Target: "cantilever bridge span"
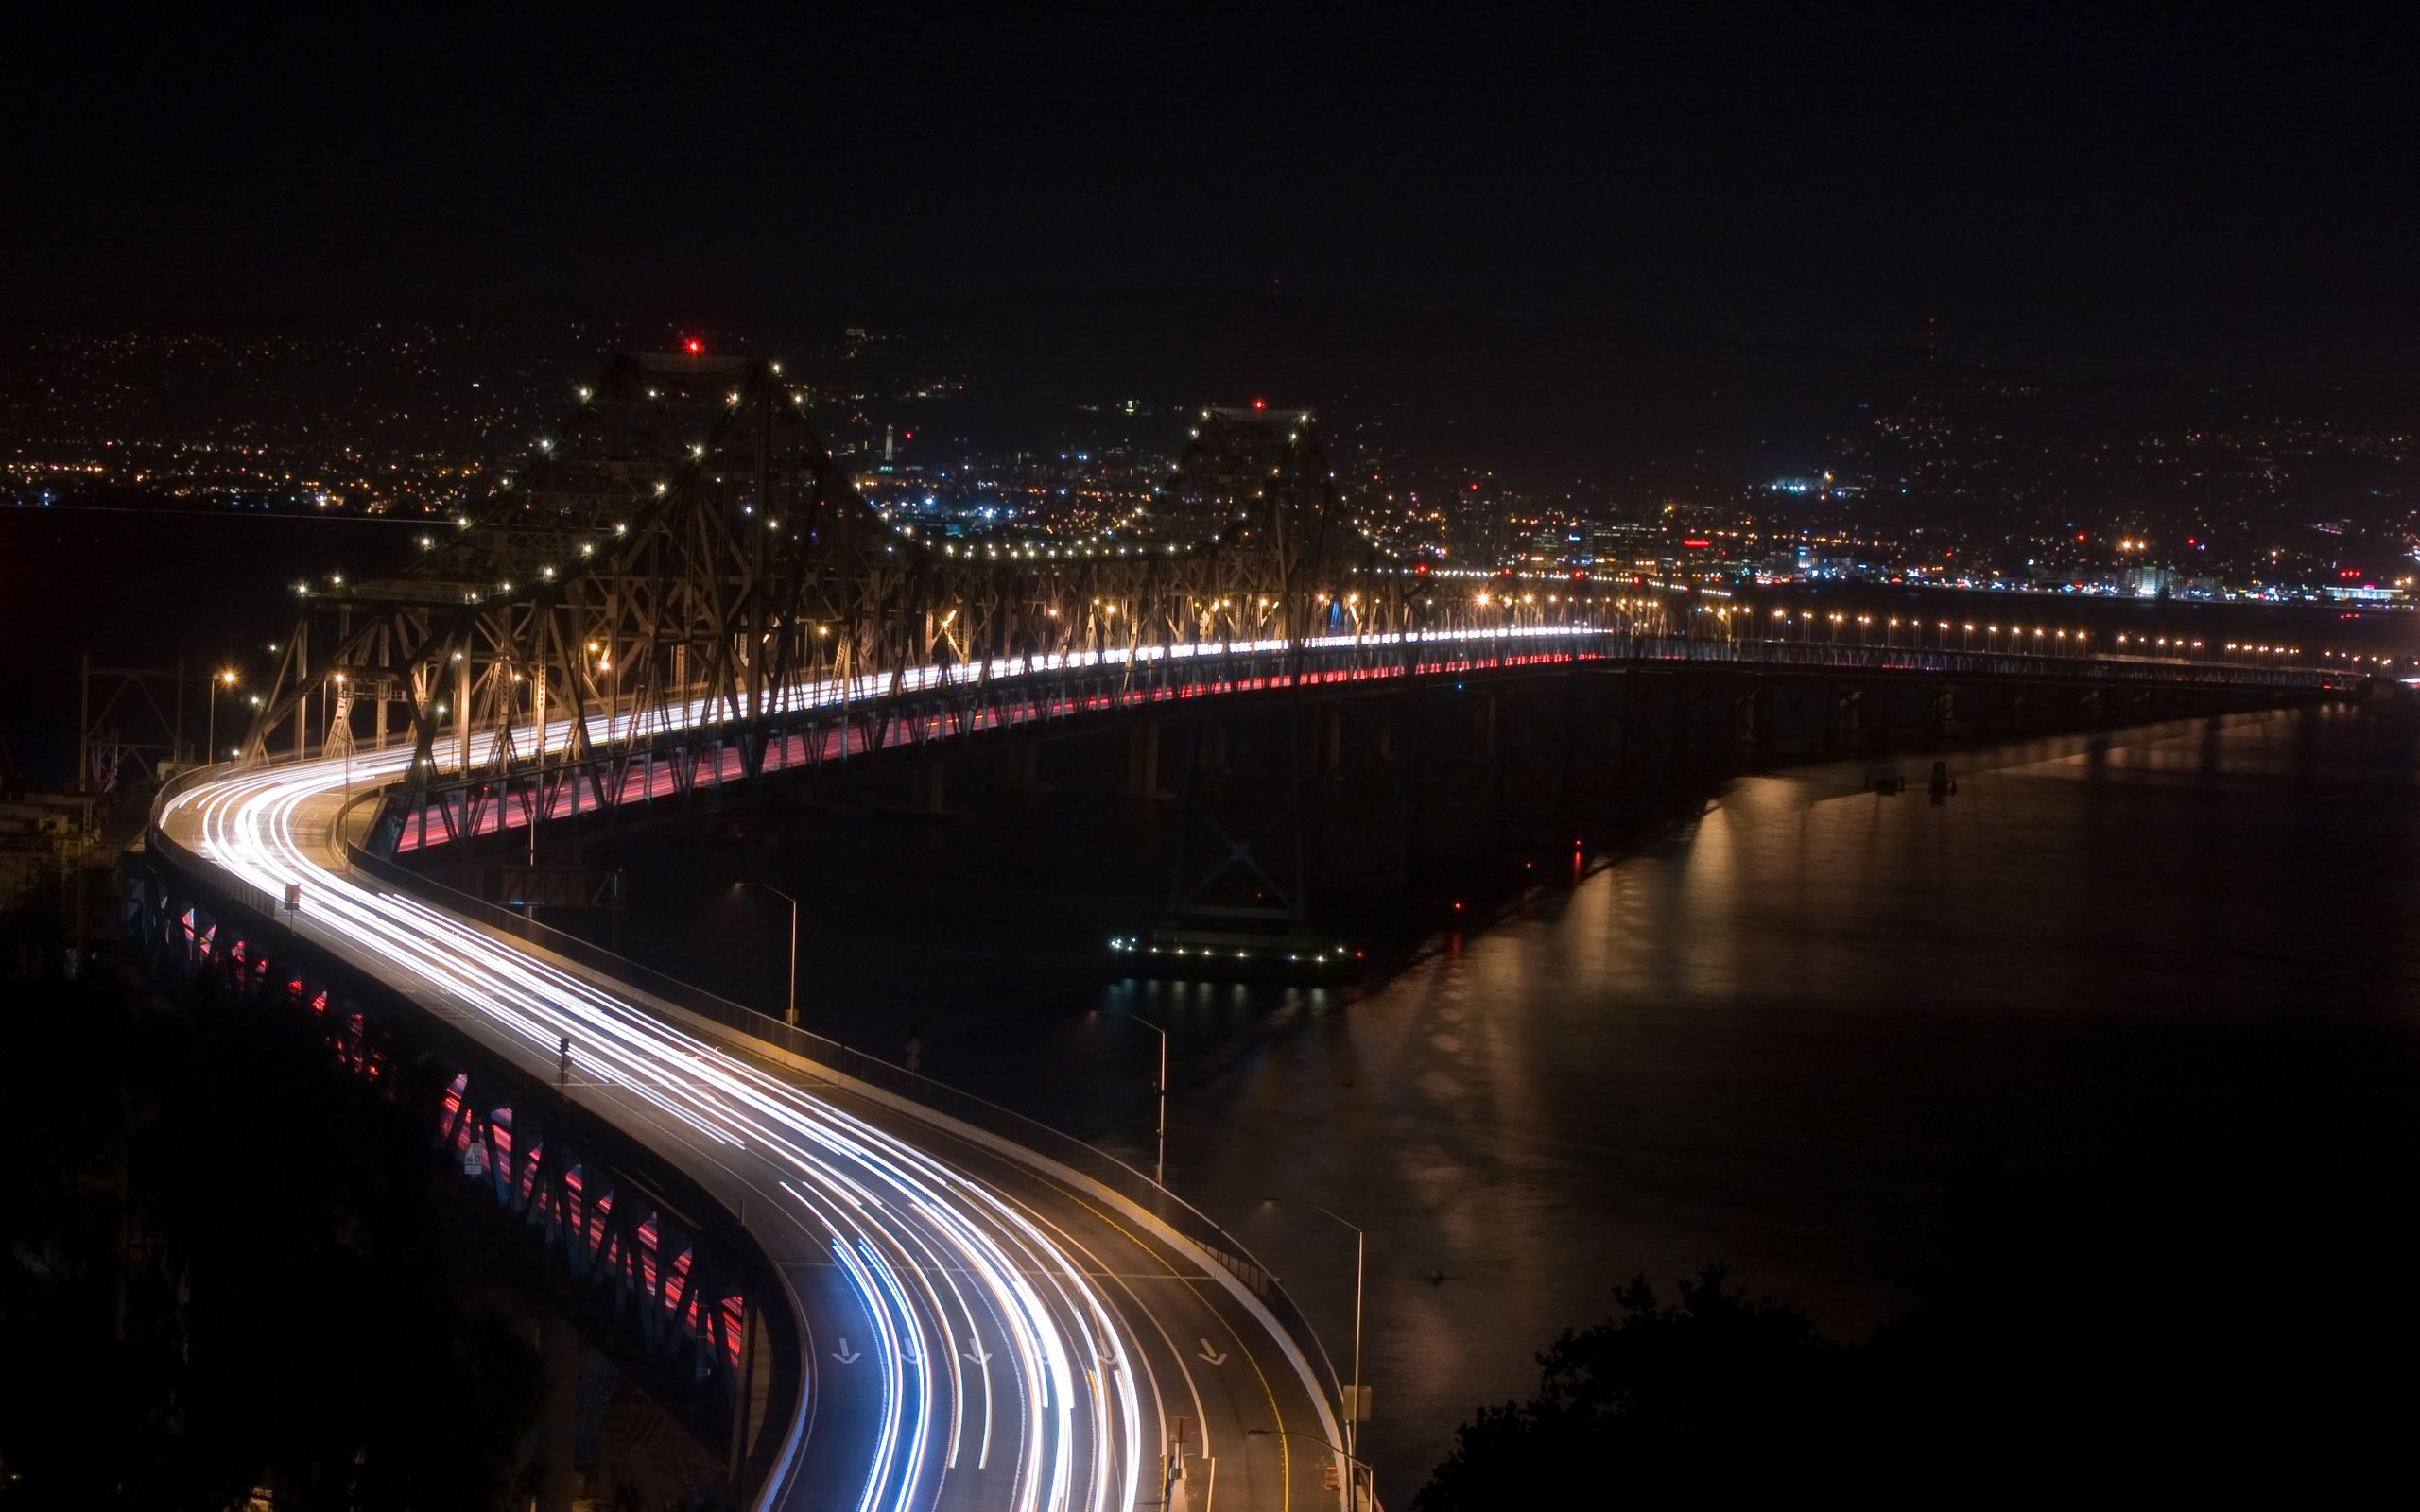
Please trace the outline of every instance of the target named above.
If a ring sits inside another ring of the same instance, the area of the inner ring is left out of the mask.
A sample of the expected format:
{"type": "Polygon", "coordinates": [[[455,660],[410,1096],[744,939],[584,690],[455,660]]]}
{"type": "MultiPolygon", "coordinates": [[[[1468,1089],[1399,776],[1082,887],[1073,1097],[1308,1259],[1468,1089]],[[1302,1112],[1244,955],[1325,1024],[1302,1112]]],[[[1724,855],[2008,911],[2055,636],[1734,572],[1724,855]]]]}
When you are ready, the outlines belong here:
{"type": "MultiPolygon", "coordinates": [[[[867,507],[805,421],[807,396],[772,364],[685,356],[621,358],[480,509],[431,533],[405,571],[372,581],[308,580],[277,681],[236,763],[191,774],[162,797],[129,909],[130,928],[221,977],[285,985],[305,1003],[371,1003],[434,1034],[451,1059],[443,1136],[475,1181],[604,1293],[730,1431],[736,1484],[756,1506],[1085,1508],[1342,1504],[1353,1469],[1288,1446],[1349,1443],[1339,1375],[1279,1286],[1220,1228],[1143,1177],[1069,1139],[436,886],[402,863],[501,832],[614,814],[815,766],[1058,730],[1144,725],[1173,710],[1376,696],[1390,690],[1678,671],[1811,678],[1829,731],[1843,709],[1949,709],[1957,681],[2055,692],[2111,719],[2168,692],[2262,700],[2325,692],[2320,674],[2152,661],[1835,649],[1665,633],[1687,619],[1608,587],[1564,582],[1512,598],[1445,587],[1370,544],[1338,499],[1307,414],[1210,411],[1153,508],[1092,537],[988,546],[924,540],[867,507]]],[[[1772,739],[1773,700],[1723,686],[1720,738],[1772,739]]]]}

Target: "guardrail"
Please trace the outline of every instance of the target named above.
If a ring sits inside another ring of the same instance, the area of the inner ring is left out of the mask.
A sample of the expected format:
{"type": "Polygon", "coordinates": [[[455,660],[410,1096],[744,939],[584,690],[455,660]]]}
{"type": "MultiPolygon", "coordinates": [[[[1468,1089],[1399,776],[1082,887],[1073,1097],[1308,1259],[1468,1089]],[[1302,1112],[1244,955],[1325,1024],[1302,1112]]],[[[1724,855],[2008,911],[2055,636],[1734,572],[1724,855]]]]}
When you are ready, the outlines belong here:
{"type": "Polygon", "coordinates": [[[583,750],[555,762],[536,752],[507,765],[424,773],[416,792],[382,813],[373,850],[393,854],[575,815],[683,797],[761,772],[812,768],[893,750],[954,745],[978,736],[1063,729],[1204,697],[1263,697],[1374,688],[1426,678],[1522,675],[1551,666],[1614,668],[1704,664],[1790,672],[1842,671],[1883,677],[1965,677],[2145,686],[2258,687],[2281,692],[2326,690],[2339,680],[2326,672],[2156,659],[1634,634],[1623,627],[1568,626],[1479,633],[1414,633],[1172,645],[1134,654],[999,659],[768,689],[752,711],[737,713],[677,699],[651,713],[592,717],[583,750]]]}
{"type": "Polygon", "coordinates": [[[1141,1172],[1084,1141],[1012,1110],[745,1006],[506,908],[457,891],[361,848],[348,838],[342,841],[346,860],[362,874],[572,962],[724,1028],[1034,1152],[1106,1188],[1201,1248],[1258,1298],[1322,1379],[1320,1383],[1340,1406],[1342,1383],[1318,1334],[1274,1276],[1222,1227],[1141,1172]]]}
{"type": "MultiPolygon", "coordinates": [[[[546,1119],[575,1125],[574,1139],[594,1140],[596,1130],[578,1127],[592,1123],[613,1134],[610,1187],[644,1200],[638,1211],[653,1211],[695,1242],[707,1243],[710,1232],[732,1237],[715,1240],[717,1249],[738,1263],[748,1277],[748,1292],[762,1317],[788,1316],[789,1331],[767,1325],[766,1346],[773,1350],[773,1377],[764,1403],[767,1421],[786,1420],[796,1412],[805,1366],[800,1351],[796,1296],[772,1262],[747,1235],[745,1219],[674,1160],[570,1103],[562,1102],[544,1109],[546,1119]]],[[[160,825],[157,805],[144,836],[147,866],[158,877],[199,893],[219,895],[211,911],[220,919],[241,922],[243,914],[318,958],[319,966],[352,992],[371,992],[384,987],[373,972],[309,944],[281,904],[166,833],[160,825]]],[[[491,1070],[496,1062],[483,1055],[468,1033],[441,1020],[421,1023],[420,1030],[491,1070]]],[[[737,1473],[750,1487],[762,1486],[779,1452],[775,1435],[763,1435],[737,1473]]],[[[162,787],[159,804],[227,766],[184,774],[162,787]]],[[[612,1321],[627,1322],[631,1316],[615,1303],[612,1321]]],[[[543,1080],[525,1086],[525,1091],[543,1089],[543,1080]]]]}
{"type": "MultiPolygon", "coordinates": [[[[1088,1143],[1012,1110],[745,1006],[506,908],[458,891],[368,851],[342,833],[342,817],[375,795],[374,789],[355,797],[340,810],[337,838],[345,860],[360,873],[516,939],[520,939],[732,1031],[1032,1151],[1104,1187],[1200,1247],[1258,1299],[1317,1373],[1334,1401],[1341,1402],[1341,1380],[1317,1333],[1272,1273],[1224,1228],[1139,1171],[1088,1143]]],[[[223,763],[181,773],[157,794],[145,841],[191,874],[207,873],[231,900],[272,920],[280,905],[268,894],[207,861],[161,829],[159,817],[169,799],[239,766],[223,763]]]]}

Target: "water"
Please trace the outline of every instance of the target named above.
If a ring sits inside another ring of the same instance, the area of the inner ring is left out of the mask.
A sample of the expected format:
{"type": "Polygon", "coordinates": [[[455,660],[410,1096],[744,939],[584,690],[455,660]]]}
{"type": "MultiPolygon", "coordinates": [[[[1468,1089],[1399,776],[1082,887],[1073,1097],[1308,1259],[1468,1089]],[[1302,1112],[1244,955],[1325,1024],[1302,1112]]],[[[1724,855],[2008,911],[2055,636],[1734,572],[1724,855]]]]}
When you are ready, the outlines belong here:
{"type": "Polygon", "coordinates": [[[1250,1205],[1269,1186],[1332,1205],[1371,1230],[1367,1377],[1377,1390],[1376,1419],[1364,1440],[1391,1502],[1407,1501],[1475,1406],[1533,1390],[1531,1356],[1561,1329],[1607,1315],[1610,1287],[1641,1271],[1665,1283],[1715,1259],[1851,1337],[1909,1302],[1908,1279],[1935,1255],[1945,1186],[1961,1163],[1988,1152],[2040,1173],[2157,1165],[2241,1120],[2296,1118],[2323,1106],[2347,1140],[2404,1144],[2403,1102],[2420,1082],[2413,723],[2408,714],[2340,712],[2158,730],[1953,756],[1960,792],[1941,804],[1857,794],[1863,767],[1831,766],[1741,781],[1675,834],[1421,965],[1351,1010],[1311,1022],[1184,1101],[1178,1118],[1178,1180],[1239,1225],[1315,1311],[1333,1348],[1349,1349],[1351,1236],[1315,1217],[1250,1205]]]}
{"type": "Polygon", "coordinates": [[[1167,1024],[1171,1041],[1170,1183],[1253,1245],[1305,1303],[1341,1366],[1352,1349],[1353,1235],[1277,1195],[1320,1202],[1369,1229],[1366,1368],[1377,1407],[1364,1443],[1391,1503],[1407,1502],[1475,1408],[1533,1388],[1532,1356],[1561,1330],[1605,1316],[1614,1286],[1641,1271],[1664,1283],[1719,1259],[1750,1285],[1803,1304],[1835,1335],[1853,1338],[1911,1301],[1910,1278],[1936,1256],[1951,1176],[1987,1154],[2031,1172],[2147,1170],[2244,1125],[2324,1115],[2365,1147],[2405,1144],[2401,1106],[2419,1083],[2420,718],[2407,709],[2334,709],[1946,752],[1960,785],[1953,798],[1870,796],[1863,763],[1741,779],[1666,835],[1428,953],[1374,992],[1276,992],[1206,984],[1098,984],[1099,938],[1149,913],[1165,883],[1148,858],[1167,818],[1103,800],[1109,776],[1061,766],[1061,793],[1017,805],[955,775],[965,811],[943,822],[903,819],[875,793],[630,849],[640,902],[635,949],[762,1005],[779,1005],[786,908],[727,886],[740,873],[805,889],[808,945],[801,993],[809,1025],[893,1057],[912,1026],[930,1072],[1088,1136],[1149,1169],[1156,1040],[1111,1009],[1167,1024]]]}

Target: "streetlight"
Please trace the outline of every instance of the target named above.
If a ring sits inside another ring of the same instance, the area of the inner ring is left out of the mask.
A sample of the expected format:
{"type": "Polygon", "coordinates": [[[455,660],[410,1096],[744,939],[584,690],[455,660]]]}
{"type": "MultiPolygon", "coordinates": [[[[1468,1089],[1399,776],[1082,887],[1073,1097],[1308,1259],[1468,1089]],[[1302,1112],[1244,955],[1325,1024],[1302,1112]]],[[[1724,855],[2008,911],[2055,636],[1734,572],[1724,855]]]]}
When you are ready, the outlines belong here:
{"type": "Polygon", "coordinates": [[[1160,1054],[1157,1091],[1158,1108],[1157,1157],[1155,1168],[1155,1182],[1165,1188],[1165,1165],[1168,1083],[1167,1076],[1167,1035],[1163,1027],[1126,1009],[1117,1008],[1107,1010],[1114,1014],[1127,1017],[1152,1030],[1160,1038],[1160,1054]]]}
{"type": "Polygon", "coordinates": [[[220,672],[211,682],[206,721],[205,763],[215,759],[216,743],[215,725],[216,709],[222,687],[233,687],[237,674],[231,668],[220,672]]]}
{"type": "MultiPolygon", "coordinates": [[[[343,746],[345,800],[349,804],[351,797],[351,782],[352,724],[350,704],[343,696],[342,689],[347,675],[341,671],[333,673],[333,679],[338,689],[331,698],[331,715],[330,736],[334,733],[333,713],[336,708],[343,709],[345,734],[343,746]]],[[[529,827],[534,849],[534,819],[529,827]]],[[[525,913],[534,916],[533,909],[525,909],[525,913]]]]}
{"type": "Polygon", "coordinates": [[[1264,1199],[1270,1204],[1288,1204],[1309,1208],[1353,1230],[1357,1236],[1355,1328],[1353,1378],[1346,1404],[1345,1439],[1344,1452],[1348,1460],[1352,1457],[1356,1445],[1356,1424],[1360,1415],[1362,1385],[1360,1381],[1366,1242],[1365,1230],[1324,1206],[1305,1199],[1271,1196],[1264,1199]]]}
{"type": "Polygon", "coordinates": [[[1374,1503],[1374,1472],[1367,1463],[1355,1457],[1346,1450],[1315,1435],[1294,1431],[1254,1427],[1246,1429],[1247,1435],[1272,1436],[1284,1438],[1300,1437],[1318,1443],[1345,1460],[1352,1469],[1358,1469],[1370,1486],[1370,1501],[1374,1503]]]}
{"type": "Polygon", "coordinates": [[[798,952],[800,904],[794,896],[764,883],[742,881],[734,883],[734,890],[755,887],[788,901],[791,914],[788,990],[786,1022],[795,1028],[799,1022],[797,1006],[798,952]]]}

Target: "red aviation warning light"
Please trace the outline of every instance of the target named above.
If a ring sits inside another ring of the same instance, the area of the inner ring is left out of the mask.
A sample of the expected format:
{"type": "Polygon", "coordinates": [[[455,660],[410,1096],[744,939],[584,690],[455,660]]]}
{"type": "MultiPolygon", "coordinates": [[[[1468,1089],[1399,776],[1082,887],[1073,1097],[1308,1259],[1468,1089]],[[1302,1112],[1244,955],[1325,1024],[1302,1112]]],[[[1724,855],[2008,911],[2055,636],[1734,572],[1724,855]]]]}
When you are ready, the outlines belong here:
{"type": "Polygon", "coordinates": [[[1255,398],[1253,402],[1253,406],[1255,411],[1261,411],[1267,409],[1267,403],[1265,398],[1255,398]]]}
{"type": "Polygon", "coordinates": [[[683,344],[685,352],[689,354],[694,355],[702,354],[702,341],[699,338],[693,336],[685,339],[683,344]]]}

